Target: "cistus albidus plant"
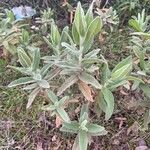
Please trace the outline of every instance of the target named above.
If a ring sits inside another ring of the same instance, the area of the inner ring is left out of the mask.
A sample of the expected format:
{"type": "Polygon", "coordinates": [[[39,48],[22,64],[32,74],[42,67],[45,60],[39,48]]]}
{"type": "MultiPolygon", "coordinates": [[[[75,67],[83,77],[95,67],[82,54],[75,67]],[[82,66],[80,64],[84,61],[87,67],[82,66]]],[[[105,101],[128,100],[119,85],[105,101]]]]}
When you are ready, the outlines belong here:
{"type": "Polygon", "coordinates": [[[27,106],[28,109],[31,105],[37,94],[44,91],[45,95],[50,102],[46,105],[42,106],[42,110],[50,112],[53,115],[59,116],[62,122],[61,131],[78,134],[75,143],[80,150],[86,150],[91,137],[94,136],[98,136],[108,134],[105,128],[92,122],[89,118],[90,111],[88,110],[93,109],[92,104],[98,104],[98,113],[102,110],[105,114],[105,120],[110,119],[114,111],[115,99],[113,93],[117,87],[127,84],[129,80],[139,80],[129,74],[132,72],[132,57],[130,56],[124,59],[120,62],[111,70],[105,58],[100,53],[100,49],[94,49],[93,47],[95,38],[101,30],[103,26],[103,22],[100,16],[94,16],[93,11],[93,6],[94,2],[92,3],[86,13],[84,11],[79,1],[75,13],[74,20],[70,28],[65,26],[61,33],[54,20],[51,20],[51,27],[49,37],[43,37],[44,41],[48,45],[50,50],[49,55],[41,57],[39,48],[35,48],[31,51],[26,51],[21,48],[17,50],[19,61],[22,67],[11,67],[21,72],[25,76],[10,83],[8,87],[14,87],[20,85],[25,89],[31,92],[27,106]],[[75,92],[79,93],[81,97],[81,107],[80,118],[74,121],[70,118],[69,108],[64,104],[68,102],[70,96],[73,97],[75,92]],[[55,87],[51,87],[51,83],[56,83],[55,87]]]}

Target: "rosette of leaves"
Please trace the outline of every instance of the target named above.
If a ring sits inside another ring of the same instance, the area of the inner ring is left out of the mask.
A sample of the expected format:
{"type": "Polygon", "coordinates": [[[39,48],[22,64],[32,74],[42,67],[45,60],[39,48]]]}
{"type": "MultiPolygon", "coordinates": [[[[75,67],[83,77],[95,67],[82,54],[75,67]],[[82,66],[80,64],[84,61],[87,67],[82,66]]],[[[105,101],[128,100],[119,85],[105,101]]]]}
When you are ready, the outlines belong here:
{"type": "Polygon", "coordinates": [[[48,31],[52,21],[53,11],[52,12],[51,8],[48,8],[43,11],[41,11],[41,17],[40,18],[36,18],[36,23],[40,24],[41,26],[42,34],[45,34],[43,35],[47,34],[48,31]]]}
{"type": "Polygon", "coordinates": [[[3,49],[4,55],[7,55],[9,51],[13,56],[16,52],[15,45],[19,43],[19,37],[21,34],[20,30],[22,26],[25,26],[22,24],[18,24],[18,23],[15,19],[15,17],[12,11],[8,10],[6,10],[6,15],[0,19],[0,46],[4,48],[3,49]]]}
{"type": "Polygon", "coordinates": [[[149,55],[150,43],[150,39],[145,40],[137,36],[132,36],[131,42],[131,46],[128,47],[133,50],[134,53],[137,58],[138,60],[139,58],[139,62],[138,64],[140,65],[137,65],[137,69],[135,69],[140,71],[141,69],[141,72],[144,72],[141,74],[145,74],[145,75],[150,73],[150,60],[149,55]]]}
{"type": "Polygon", "coordinates": [[[20,46],[25,49],[27,47],[31,44],[32,35],[30,35],[30,34],[27,30],[23,29],[22,28],[22,32],[20,38],[19,37],[20,46]]]}
{"type": "Polygon", "coordinates": [[[43,59],[45,63],[54,64],[56,63],[63,58],[64,58],[64,57],[66,54],[67,53],[63,51],[63,48],[61,44],[62,42],[66,42],[68,39],[69,38],[70,38],[68,34],[68,29],[70,28],[66,27],[65,27],[61,33],[59,31],[57,26],[54,21],[52,21],[51,26],[50,36],[47,38],[48,37],[43,37],[45,41],[49,47],[52,51],[51,56],[45,56],[41,58],[43,59]]]}
{"type": "Polygon", "coordinates": [[[58,97],[52,92],[53,91],[47,90],[47,95],[51,102],[51,104],[47,105],[42,107],[42,110],[48,111],[52,111],[51,112],[52,117],[54,115],[58,115],[64,122],[68,122],[69,124],[70,120],[70,119],[67,113],[64,108],[66,100],[68,100],[68,96],[65,96],[59,100],[58,101],[58,97]]]}
{"type": "Polygon", "coordinates": [[[81,5],[79,1],[75,14],[75,16],[74,21],[72,27],[72,33],[71,35],[67,34],[68,39],[67,42],[60,42],[61,45],[63,49],[65,55],[59,60],[55,61],[55,65],[62,69],[63,70],[59,73],[64,76],[67,77],[65,81],[59,89],[57,95],[61,95],[65,90],[71,86],[76,83],[80,84],[80,90],[82,87],[82,90],[81,90],[85,97],[85,86],[91,93],[90,87],[87,85],[90,84],[100,90],[101,86],[94,76],[93,77],[95,71],[98,70],[98,65],[101,61],[98,56],[98,54],[100,50],[98,49],[94,50],[90,50],[91,46],[92,46],[94,41],[94,37],[101,31],[102,26],[102,22],[100,18],[101,17],[97,17],[95,18],[94,19],[92,9],[93,11],[93,4],[91,5],[86,14],[84,14],[83,7],[82,9],[81,5]]]}
{"type": "Polygon", "coordinates": [[[145,14],[145,10],[142,10],[142,14],[138,13],[138,17],[135,17],[134,15],[133,19],[130,19],[129,21],[129,25],[136,31],[131,34],[133,35],[131,40],[132,46],[130,46],[131,50],[132,48],[136,56],[140,61],[140,68],[144,75],[145,74],[150,73],[150,60],[149,55],[150,41],[149,24],[150,16],[146,16],[145,14]]]}
{"type": "Polygon", "coordinates": [[[119,24],[119,20],[116,10],[112,10],[114,9],[111,7],[110,8],[106,9],[108,8],[99,9],[98,7],[96,13],[100,16],[103,22],[103,24],[108,26],[111,30],[112,32],[113,30],[113,25],[115,25],[119,24]]]}
{"type": "Polygon", "coordinates": [[[133,28],[135,32],[132,33],[132,37],[131,41],[132,45],[130,47],[134,52],[139,61],[135,67],[136,71],[135,75],[144,80],[146,82],[141,83],[137,82],[136,81],[134,85],[134,89],[139,88],[143,91],[144,95],[143,99],[140,104],[140,105],[146,109],[144,116],[144,129],[147,130],[148,130],[148,125],[150,122],[150,93],[149,95],[150,88],[149,84],[150,70],[150,59],[149,55],[150,43],[150,33],[149,24],[150,16],[146,16],[145,11],[146,10],[142,10],[142,14],[138,13],[138,17],[133,17],[133,19],[129,20],[129,25],[133,28]]]}
{"type": "MultiPolygon", "coordinates": [[[[149,24],[150,16],[146,16],[145,11],[145,9],[143,9],[141,13],[138,13],[138,17],[134,16],[131,17],[133,18],[129,20],[129,24],[135,31],[136,32],[147,32],[148,30],[149,24]]],[[[136,34],[135,32],[134,34],[136,34]]]]}
{"type": "Polygon", "coordinates": [[[114,101],[114,97],[112,92],[118,87],[127,84],[128,80],[136,80],[141,81],[134,77],[130,76],[130,74],[132,70],[132,57],[130,56],[125,59],[124,59],[116,65],[112,71],[109,68],[108,64],[104,58],[103,58],[105,63],[104,64],[102,70],[102,88],[99,92],[96,99],[99,107],[104,113],[105,111],[105,120],[108,120],[112,115],[114,111],[114,106],[115,102],[114,101]]]}
{"type": "MultiPolygon", "coordinates": [[[[141,7],[142,5],[140,0],[125,0],[127,1],[121,0],[115,0],[113,5],[114,7],[117,11],[119,15],[119,18],[123,18],[122,22],[123,20],[123,22],[126,21],[127,17],[132,15],[135,14],[136,14],[137,10],[143,9],[141,7]]],[[[113,4],[113,1],[112,2],[113,4]]]]}
{"type": "Polygon", "coordinates": [[[49,81],[56,75],[54,74],[50,74],[49,70],[51,66],[52,65],[44,65],[41,69],[40,65],[40,61],[41,55],[40,57],[40,52],[39,48],[34,49],[34,50],[32,53],[32,57],[25,52],[22,48],[18,48],[17,53],[18,53],[19,63],[20,63],[22,67],[9,66],[12,68],[20,72],[25,76],[20,78],[16,80],[11,82],[8,86],[9,87],[23,86],[24,91],[25,90],[28,90],[32,93],[30,93],[27,105],[27,108],[29,108],[37,95],[42,91],[46,89],[50,88],[49,81]]]}
{"type": "Polygon", "coordinates": [[[60,127],[60,131],[67,132],[74,134],[77,134],[77,136],[75,140],[74,147],[76,144],[76,148],[80,150],[87,150],[88,144],[89,143],[92,136],[97,136],[106,135],[107,133],[107,132],[104,127],[101,126],[96,124],[92,123],[89,122],[88,111],[88,107],[85,103],[82,107],[80,115],[79,121],[72,121],[69,123],[64,122],[61,128],[60,127]]]}

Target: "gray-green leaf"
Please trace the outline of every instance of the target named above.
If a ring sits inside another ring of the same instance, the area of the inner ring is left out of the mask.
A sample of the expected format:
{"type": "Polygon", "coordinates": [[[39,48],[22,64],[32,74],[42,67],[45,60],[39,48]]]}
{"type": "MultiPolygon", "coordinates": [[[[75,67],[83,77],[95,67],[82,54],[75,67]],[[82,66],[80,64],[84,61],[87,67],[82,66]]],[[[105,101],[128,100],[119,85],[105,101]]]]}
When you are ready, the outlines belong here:
{"type": "Polygon", "coordinates": [[[8,86],[9,87],[14,87],[19,85],[30,84],[28,83],[33,83],[36,81],[32,79],[34,78],[28,77],[23,77],[21,78],[20,78],[16,80],[11,82],[8,86]]]}
{"type": "Polygon", "coordinates": [[[90,84],[96,88],[99,89],[101,89],[101,85],[99,83],[93,76],[87,73],[84,72],[78,76],[80,80],[88,84],[90,84]]]}
{"type": "Polygon", "coordinates": [[[79,137],[79,146],[80,150],[87,150],[88,144],[88,136],[87,132],[81,130],[78,135],[79,137]]]}
{"type": "Polygon", "coordinates": [[[112,116],[114,109],[114,97],[111,91],[108,89],[104,87],[103,87],[101,91],[103,95],[104,99],[107,105],[106,108],[105,112],[106,110],[105,114],[106,112],[105,116],[105,120],[107,120],[112,116]]]}
{"type": "Polygon", "coordinates": [[[33,102],[35,98],[40,91],[40,90],[41,89],[37,88],[35,89],[30,93],[28,101],[26,108],[29,108],[33,102]]]}
{"type": "Polygon", "coordinates": [[[68,88],[78,81],[78,79],[76,75],[73,75],[67,79],[61,86],[58,90],[57,95],[59,96],[60,95],[68,88]]]}

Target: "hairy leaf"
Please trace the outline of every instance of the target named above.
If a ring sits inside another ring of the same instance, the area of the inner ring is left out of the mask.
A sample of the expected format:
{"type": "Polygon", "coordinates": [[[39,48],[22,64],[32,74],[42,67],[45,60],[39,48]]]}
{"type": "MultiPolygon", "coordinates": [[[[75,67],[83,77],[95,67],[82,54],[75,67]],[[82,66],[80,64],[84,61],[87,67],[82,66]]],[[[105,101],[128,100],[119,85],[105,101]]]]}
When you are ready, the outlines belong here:
{"type": "Polygon", "coordinates": [[[34,50],[33,58],[32,67],[33,72],[34,71],[39,68],[40,60],[40,50],[38,48],[34,50]]]}
{"type": "Polygon", "coordinates": [[[107,105],[106,108],[105,112],[106,110],[105,114],[106,112],[105,116],[105,120],[107,120],[112,116],[114,109],[114,97],[112,93],[109,89],[103,87],[101,91],[103,95],[104,99],[107,105]]]}
{"type": "Polygon", "coordinates": [[[42,79],[43,80],[40,80],[37,82],[40,87],[48,89],[49,87],[50,89],[50,86],[48,82],[46,80],[42,79]]]}
{"type": "Polygon", "coordinates": [[[89,140],[88,142],[88,134],[84,131],[81,130],[78,135],[79,137],[79,146],[80,150],[87,150],[89,140]]]}
{"type": "Polygon", "coordinates": [[[90,134],[97,134],[104,133],[102,132],[106,129],[105,128],[99,125],[91,123],[90,123],[87,125],[88,131],[90,134]]]}
{"type": "Polygon", "coordinates": [[[37,88],[35,89],[30,93],[28,101],[26,108],[29,108],[33,102],[35,98],[40,91],[40,90],[41,89],[37,88]]]}
{"type": "Polygon", "coordinates": [[[17,50],[19,59],[19,61],[23,67],[30,67],[31,65],[31,60],[29,56],[27,54],[22,48],[18,48],[17,50]]]}
{"type": "Polygon", "coordinates": [[[32,79],[34,78],[28,77],[23,77],[21,78],[20,78],[16,80],[11,82],[8,86],[9,87],[14,87],[19,85],[30,84],[28,83],[33,83],[36,81],[32,79]]]}
{"type": "Polygon", "coordinates": [[[101,86],[97,80],[91,75],[87,73],[84,72],[78,76],[80,80],[86,83],[86,84],[90,84],[96,88],[99,89],[101,89],[101,86]]]}
{"type": "Polygon", "coordinates": [[[58,108],[57,111],[60,117],[66,122],[70,122],[70,119],[66,111],[62,108],[58,108]]]}
{"type": "Polygon", "coordinates": [[[47,90],[47,94],[49,99],[54,103],[58,101],[58,99],[56,95],[50,90],[47,90]]]}
{"type": "Polygon", "coordinates": [[[150,86],[145,84],[140,84],[140,87],[144,93],[149,99],[150,97],[150,86]]]}
{"type": "Polygon", "coordinates": [[[77,133],[79,129],[79,125],[78,122],[74,121],[70,122],[72,123],[66,123],[65,121],[60,129],[60,131],[66,132],[77,133]]]}
{"type": "Polygon", "coordinates": [[[60,95],[68,88],[78,81],[78,79],[76,75],[73,75],[67,79],[61,86],[58,90],[57,95],[59,96],[60,95]]]}

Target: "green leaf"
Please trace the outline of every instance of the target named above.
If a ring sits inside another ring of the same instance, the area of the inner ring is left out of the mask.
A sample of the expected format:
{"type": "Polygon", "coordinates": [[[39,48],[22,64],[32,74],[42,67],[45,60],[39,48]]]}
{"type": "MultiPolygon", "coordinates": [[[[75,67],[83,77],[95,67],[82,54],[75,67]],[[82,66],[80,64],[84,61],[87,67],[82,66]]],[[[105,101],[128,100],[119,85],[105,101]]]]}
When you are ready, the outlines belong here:
{"type": "Polygon", "coordinates": [[[47,74],[49,70],[52,65],[53,64],[46,64],[48,65],[44,65],[40,72],[43,78],[46,74],[47,74]]]}
{"type": "Polygon", "coordinates": [[[97,59],[97,56],[100,51],[100,49],[95,49],[91,51],[86,54],[85,54],[84,58],[95,58],[96,57],[97,59]]]}
{"type": "Polygon", "coordinates": [[[102,132],[106,129],[105,128],[99,125],[91,123],[89,123],[88,125],[87,123],[88,132],[91,134],[97,134],[104,133],[102,132]]]}
{"type": "Polygon", "coordinates": [[[106,112],[105,116],[105,120],[107,120],[112,116],[114,109],[114,97],[111,91],[108,89],[104,87],[103,87],[101,91],[103,95],[105,101],[107,105],[106,104],[106,108],[105,112],[106,110],[105,114],[106,112]]]}
{"type": "Polygon", "coordinates": [[[140,87],[141,89],[148,98],[150,98],[150,86],[145,84],[140,84],[140,87]]]}
{"type": "Polygon", "coordinates": [[[80,117],[79,122],[81,125],[83,121],[84,123],[85,119],[87,123],[88,118],[89,120],[88,113],[87,112],[83,112],[83,109],[82,111],[83,114],[82,117],[80,113],[80,117]]]}
{"type": "Polygon", "coordinates": [[[108,63],[104,63],[104,65],[102,69],[102,81],[104,85],[108,80],[109,80],[111,76],[111,72],[109,68],[108,63]]]}
{"type": "Polygon", "coordinates": [[[78,135],[79,137],[79,149],[82,150],[87,150],[88,144],[88,134],[84,131],[81,130],[78,135]]]}
{"type": "Polygon", "coordinates": [[[106,112],[106,109],[107,105],[104,99],[103,95],[101,91],[98,91],[98,93],[95,100],[96,100],[97,104],[98,104],[97,107],[97,112],[100,113],[101,113],[101,109],[103,112],[106,112]]]}
{"type": "Polygon", "coordinates": [[[58,68],[51,70],[46,76],[44,79],[45,79],[49,82],[51,80],[59,74],[61,70],[60,68],[58,68]]]}
{"type": "Polygon", "coordinates": [[[60,131],[66,132],[77,133],[79,129],[79,125],[77,121],[73,121],[70,123],[66,123],[65,121],[60,129],[60,131]]]}
{"type": "Polygon", "coordinates": [[[139,32],[135,32],[131,34],[134,35],[140,36],[146,39],[150,39],[150,33],[139,32]]]}
{"type": "Polygon", "coordinates": [[[28,109],[32,104],[35,98],[40,91],[40,90],[41,89],[37,88],[35,89],[30,93],[28,101],[26,108],[28,109]]]}
{"type": "Polygon", "coordinates": [[[107,88],[112,91],[113,90],[114,90],[118,87],[126,84],[127,82],[127,80],[123,78],[124,79],[118,79],[117,81],[117,79],[111,82],[107,85],[107,88]]]}
{"type": "Polygon", "coordinates": [[[86,113],[88,114],[88,104],[83,104],[81,109],[80,116],[81,118],[85,112],[86,113]]]}
{"type": "Polygon", "coordinates": [[[21,39],[22,41],[21,42],[26,45],[29,44],[30,39],[29,32],[24,29],[22,31],[22,35],[21,39]]]}
{"type": "Polygon", "coordinates": [[[33,83],[36,81],[32,79],[34,78],[28,77],[23,77],[21,78],[20,78],[16,80],[11,82],[8,86],[9,87],[14,87],[19,85],[30,84],[28,83],[33,83]]]}
{"type": "Polygon", "coordinates": [[[116,66],[112,71],[112,72],[111,76],[113,80],[117,79],[118,78],[122,78],[126,76],[132,69],[132,58],[131,57],[127,57],[127,58],[123,60],[117,65],[116,66]]]}
{"type": "Polygon", "coordinates": [[[65,90],[74,84],[78,81],[78,79],[76,75],[73,75],[67,79],[61,86],[61,87],[58,88],[57,96],[58,94],[58,96],[62,94],[65,90]]]}
{"type": "Polygon", "coordinates": [[[97,63],[101,63],[102,61],[100,59],[96,58],[86,58],[82,59],[82,64],[84,65],[88,65],[97,63]]]}
{"type": "Polygon", "coordinates": [[[59,109],[56,109],[59,115],[63,120],[63,121],[68,122],[70,122],[70,119],[66,111],[62,108],[57,108],[59,109]]]}
{"type": "Polygon", "coordinates": [[[84,36],[86,28],[86,23],[85,18],[84,11],[82,7],[80,2],[79,1],[75,12],[74,20],[73,25],[74,23],[77,30],[77,32],[78,32],[80,36],[84,36]]]}
{"type": "Polygon", "coordinates": [[[37,81],[38,85],[43,88],[47,88],[46,89],[50,88],[50,86],[48,82],[46,80],[42,79],[42,80],[37,81]]]}
{"type": "Polygon", "coordinates": [[[52,43],[49,41],[50,40],[45,37],[43,37],[43,38],[47,45],[51,48],[53,48],[52,43]]]}
{"type": "Polygon", "coordinates": [[[144,116],[144,129],[147,130],[148,130],[148,126],[150,123],[150,109],[148,110],[147,110],[144,116]]]}
{"type": "Polygon", "coordinates": [[[29,85],[28,85],[23,88],[23,90],[31,90],[39,86],[38,85],[37,83],[33,83],[29,85]]]}
{"type": "Polygon", "coordinates": [[[47,90],[47,93],[48,97],[53,103],[58,102],[58,98],[57,97],[51,90],[47,90]]]}
{"type": "Polygon", "coordinates": [[[20,72],[23,74],[30,75],[31,73],[30,69],[22,67],[17,67],[8,65],[8,67],[20,72]]]}
{"type": "Polygon", "coordinates": [[[97,80],[91,75],[87,73],[84,72],[78,76],[80,80],[86,83],[86,84],[90,84],[96,88],[99,89],[101,89],[101,86],[97,80]]]}
{"type": "Polygon", "coordinates": [[[54,20],[51,25],[51,39],[53,43],[55,46],[59,45],[61,39],[60,34],[58,28],[54,22],[54,20]]]}
{"type": "Polygon", "coordinates": [[[61,35],[61,39],[60,42],[66,42],[68,38],[69,27],[67,25],[65,28],[64,27],[61,35]]]}
{"type": "Polygon", "coordinates": [[[40,49],[38,48],[36,49],[35,49],[33,57],[32,68],[33,71],[35,71],[39,68],[40,60],[40,49]]]}
{"type": "Polygon", "coordinates": [[[89,50],[93,42],[94,36],[96,36],[101,30],[102,26],[102,22],[100,18],[101,17],[96,17],[91,23],[88,28],[84,41],[83,45],[84,47],[84,51],[88,52],[87,51],[89,50]],[[88,46],[89,48],[87,48],[88,46]]]}
{"type": "Polygon", "coordinates": [[[75,25],[74,23],[72,26],[72,34],[74,42],[78,45],[79,45],[80,41],[80,37],[75,25]]]}
{"type": "Polygon", "coordinates": [[[143,30],[142,30],[140,25],[136,20],[132,19],[129,20],[129,25],[135,30],[138,32],[143,32],[143,30]]]}
{"type": "Polygon", "coordinates": [[[89,26],[89,28],[88,28],[86,36],[85,41],[89,41],[91,38],[92,37],[96,35],[101,31],[102,25],[102,21],[100,17],[96,17],[91,23],[89,26]]]}
{"type": "Polygon", "coordinates": [[[87,25],[88,26],[89,26],[93,19],[93,7],[94,1],[93,1],[88,10],[85,16],[86,21],[87,25]]]}
{"type": "Polygon", "coordinates": [[[127,76],[126,79],[130,81],[135,81],[141,83],[145,84],[143,83],[145,82],[141,79],[133,76],[127,76]]]}
{"type": "Polygon", "coordinates": [[[55,106],[50,104],[51,105],[42,106],[42,108],[41,109],[45,111],[52,111],[56,110],[56,107],[55,106]]]}
{"type": "Polygon", "coordinates": [[[118,63],[112,71],[112,73],[113,73],[124,66],[128,64],[131,64],[132,62],[132,57],[130,56],[128,57],[127,58],[122,60],[122,61],[118,63]]]}
{"type": "Polygon", "coordinates": [[[27,54],[22,48],[18,48],[17,51],[19,59],[20,64],[24,67],[30,67],[31,65],[31,60],[27,54]]]}
{"type": "Polygon", "coordinates": [[[69,97],[67,96],[65,96],[59,100],[59,105],[62,105],[60,106],[64,105],[65,101],[69,99],[69,97]]]}
{"type": "Polygon", "coordinates": [[[65,46],[67,51],[72,53],[73,55],[78,56],[79,54],[79,52],[77,48],[73,46],[68,44],[69,43],[62,42],[61,44],[64,48],[65,46]]]}

